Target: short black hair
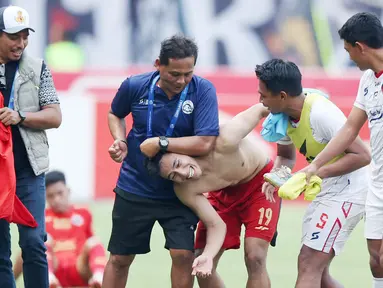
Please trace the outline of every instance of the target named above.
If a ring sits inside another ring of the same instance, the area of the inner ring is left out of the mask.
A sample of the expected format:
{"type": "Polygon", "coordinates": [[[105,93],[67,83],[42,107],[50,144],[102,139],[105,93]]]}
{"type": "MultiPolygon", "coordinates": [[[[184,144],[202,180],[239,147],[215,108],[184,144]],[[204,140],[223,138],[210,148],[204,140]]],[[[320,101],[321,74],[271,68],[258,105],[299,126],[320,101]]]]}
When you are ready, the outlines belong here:
{"type": "Polygon", "coordinates": [[[60,171],[56,170],[48,172],[45,176],[45,186],[47,187],[50,185],[54,184],[58,182],[64,182],[62,183],[66,184],[66,178],[64,173],[60,171]]]}
{"type": "Polygon", "coordinates": [[[357,41],[365,44],[370,47],[376,49],[383,47],[383,29],[382,24],[378,17],[371,13],[366,12],[362,12],[354,15],[346,21],[346,22],[338,32],[341,39],[349,43],[354,47],[357,41]]]}
{"type": "Polygon", "coordinates": [[[155,157],[151,158],[145,157],[144,161],[144,165],[147,170],[149,175],[153,176],[154,175],[160,175],[160,164],[161,160],[164,155],[164,153],[163,152],[159,152],[155,157]]]}
{"type": "Polygon", "coordinates": [[[282,91],[286,92],[289,96],[298,96],[302,94],[302,82],[301,84],[302,77],[301,73],[299,69],[295,63],[287,61],[280,59],[273,59],[266,62],[261,65],[257,65],[255,71],[257,78],[265,83],[266,87],[274,94],[278,94],[282,91]]]}
{"type": "Polygon", "coordinates": [[[169,65],[169,58],[178,59],[182,59],[190,57],[194,57],[195,65],[197,60],[198,54],[198,48],[196,43],[190,38],[177,34],[161,42],[161,48],[159,58],[161,65],[169,65]]]}

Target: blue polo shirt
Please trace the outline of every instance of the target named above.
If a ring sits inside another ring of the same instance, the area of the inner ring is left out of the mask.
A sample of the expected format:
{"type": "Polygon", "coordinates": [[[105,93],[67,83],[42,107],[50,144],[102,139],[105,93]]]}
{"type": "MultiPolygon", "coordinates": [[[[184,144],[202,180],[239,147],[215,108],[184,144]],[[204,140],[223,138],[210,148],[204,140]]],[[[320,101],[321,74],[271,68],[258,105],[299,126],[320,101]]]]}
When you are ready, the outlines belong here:
{"type": "MultiPolygon", "coordinates": [[[[126,79],[120,87],[111,105],[112,113],[122,119],[132,112],[133,125],[127,137],[128,147],[128,155],[124,160],[120,170],[117,186],[124,191],[149,198],[166,199],[176,198],[172,181],[167,180],[157,175],[149,175],[144,165],[144,156],[140,150],[139,146],[147,137],[148,94],[152,80],[158,75],[158,71],[133,76],[126,79]]],[[[219,132],[218,109],[216,91],[212,83],[205,79],[194,75],[189,85],[187,96],[183,105],[173,132],[172,137],[199,136],[218,136],[219,132]]],[[[181,93],[175,96],[170,101],[161,88],[155,86],[153,112],[152,127],[153,137],[165,135],[178,104],[181,93]]]]}

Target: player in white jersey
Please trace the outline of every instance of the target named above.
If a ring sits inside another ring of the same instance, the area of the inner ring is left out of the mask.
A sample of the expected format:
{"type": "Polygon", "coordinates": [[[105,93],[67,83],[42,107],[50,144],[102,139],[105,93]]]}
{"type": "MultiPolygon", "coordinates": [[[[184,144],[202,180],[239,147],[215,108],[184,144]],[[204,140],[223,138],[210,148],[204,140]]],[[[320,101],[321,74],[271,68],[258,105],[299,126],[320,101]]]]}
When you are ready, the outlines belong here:
{"type": "Polygon", "coordinates": [[[371,174],[367,196],[366,207],[365,236],[367,240],[370,257],[370,266],[373,277],[373,288],[383,288],[383,248],[382,244],[383,232],[383,95],[382,91],[383,79],[383,28],[381,22],[375,15],[368,13],[357,13],[348,20],[339,31],[340,38],[344,40],[344,48],[349,53],[350,57],[362,71],[366,71],[360,81],[357,97],[352,110],[345,124],[336,136],[305,170],[308,178],[318,173],[317,171],[330,159],[342,152],[352,143],[367,120],[370,131],[370,145],[372,153],[371,174]]]}
{"type": "MultiPolygon", "coordinates": [[[[321,191],[309,206],[303,219],[302,232],[302,247],[298,259],[298,276],[295,288],[325,288],[342,287],[329,275],[329,267],[334,256],[339,254],[354,228],[364,215],[365,201],[367,185],[364,180],[367,176],[367,166],[370,161],[368,147],[358,138],[345,152],[339,153],[334,161],[324,167],[317,175],[323,179],[321,191]]],[[[256,73],[259,80],[260,101],[273,113],[283,113],[289,116],[287,134],[300,153],[304,155],[309,162],[318,155],[336,134],[346,121],[346,117],[332,102],[320,94],[315,92],[303,93],[301,83],[301,74],[296,64],[278,59],[274,59],[256,67],[256,73]]],[[[272,197],[275,189],[268,183],[263,186],[263,191],[272,197]]],[[[285,138],[278,144],[289,144],[289,139],[285,138]]]]}

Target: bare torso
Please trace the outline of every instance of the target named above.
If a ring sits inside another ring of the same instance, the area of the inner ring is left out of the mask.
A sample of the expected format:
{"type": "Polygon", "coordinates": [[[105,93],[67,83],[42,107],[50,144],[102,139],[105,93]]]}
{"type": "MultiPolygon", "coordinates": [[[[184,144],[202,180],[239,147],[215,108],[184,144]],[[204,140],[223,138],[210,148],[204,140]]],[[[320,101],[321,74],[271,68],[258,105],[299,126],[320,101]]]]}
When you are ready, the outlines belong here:
{"type": "Polygon", "coordinates": [[[196,160],[203,170],[202,176],[198,180],[185,182],[181,184],[175,184],[175,189],[185,189],[196,194],[219,190],[229,186],[245,183],[250,180],[262,170],[268,161],[268,154],[263,150],[261,144],[249,137],[246,137],[240,141],[239,145],[235,147],[221,147],[219,139],[217,139],[217,144],[213,151],[208,156],[197,158],[196,160]]]}

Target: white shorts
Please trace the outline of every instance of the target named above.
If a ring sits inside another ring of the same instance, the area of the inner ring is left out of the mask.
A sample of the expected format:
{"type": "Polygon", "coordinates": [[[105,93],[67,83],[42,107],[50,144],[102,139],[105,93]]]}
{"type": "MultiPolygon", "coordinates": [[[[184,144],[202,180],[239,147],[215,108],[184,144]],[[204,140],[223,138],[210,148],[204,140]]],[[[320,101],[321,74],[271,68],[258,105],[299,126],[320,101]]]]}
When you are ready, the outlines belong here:
{"type": "Polygon", "coordinates": [[[383,237],[383,198],[379,197],[382,192],[383,188],[377,188],[373,186],[370,186],[368,192],[366,202],[366,206],[365,229],[364,233],[366,239],[377,239],[381,240],[383,237]]]}
{"type": "Polygon", "coordinates": [[[308,207],[303,220],[302,233],[303,231],[302,244],[303,244],[315,250],[329,253],[333,248],[335,255],[339,255],[351,233],[361,219],[363,218],[366,206],[348,202],[325,200],[321,201],[313,201],[308,207]]]}

